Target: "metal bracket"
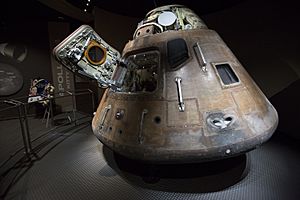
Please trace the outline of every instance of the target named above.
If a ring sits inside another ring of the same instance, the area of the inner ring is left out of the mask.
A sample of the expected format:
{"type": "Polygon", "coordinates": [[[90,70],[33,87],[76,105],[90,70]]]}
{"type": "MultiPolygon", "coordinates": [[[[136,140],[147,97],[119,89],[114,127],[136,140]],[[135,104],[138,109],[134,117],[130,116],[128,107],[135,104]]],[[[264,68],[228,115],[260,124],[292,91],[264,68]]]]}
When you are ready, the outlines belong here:
{"type": "Polygon", "coordinates": [[[178,107],[180,112],[184,112],[185,108],[185,106],[183,100],[181,85],[181,83],[182,79],[180,77],[176,77],[175,80],[177,86],[178,102],[178,107]]]}
{"type": "Polygon", "coordinates": [[[207,62],[205,58],[199,43],[197,42],[194,46],[194,50],[196,54],[198,57],[198,61],[200,65],[203,72],[207,72],[207,62]],[[200,54],[200,59],[199,57],[200,54]]]}
{"type": "Polygon", "coordinates": [[[141,118],[139,130],[138,139],[139,143],[142,144],[144,139],[143,134],[143,125],[145,116],[148,112],[147,108],[146,110],[145,108],[142,113],[141,118]]]}
{"type": "Polygon", "coordinates": [[[99,126],[100,131],[104,126],[104,123],[108,113],[111,108],[111,105],[109,105],[105,107],[103,112],[104,112],[101,119],[100,124],[100,128],[99,126]]]}

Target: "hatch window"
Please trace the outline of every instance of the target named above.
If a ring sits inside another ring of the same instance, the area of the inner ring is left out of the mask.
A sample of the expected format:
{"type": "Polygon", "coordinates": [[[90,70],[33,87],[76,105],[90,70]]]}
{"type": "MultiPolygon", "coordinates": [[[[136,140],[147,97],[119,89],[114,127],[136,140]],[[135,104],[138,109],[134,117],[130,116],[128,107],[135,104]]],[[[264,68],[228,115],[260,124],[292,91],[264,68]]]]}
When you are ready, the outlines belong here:
{"type": "Polygon", "coordinates": [[[217,70],[218,74],[224,85],[228,85],[240,82],[237,76],[231,67],[228,63],[223,63],[221,64],[215,64],[215,66],[217,70]]]}
{"type": "Polygon", "coordinates": [[[85,55],[85,56],[90,63],[94,65],[100,65],[104,63],[106,59],[106,49],[105,49],[101,46],[97,42],[93,40],[89,45],[84,53],[85,55]]]}
{"type": "Polygon", "coordinates": [[[158,80],[159,60],[159,52],[157,51],[148,51],[150,52],[145,52],[132,55],[126,58],[125,62],[127,66],[127,70],[122,87],[121,92],[128,92],[132,93],[145,92],[151,92],[155,91],[158,85],[158,80]]]}
{"type": "Polygon", "coordinates": [[[185,40],[184,40],[180,38],[176,38],[178,39],[174,39],[167,42],[167,52],[168,62],[171,68],[173,68],[173,69],[177,67],[184,62],[189,58],[187,45],[186,44],[185,40]]]}

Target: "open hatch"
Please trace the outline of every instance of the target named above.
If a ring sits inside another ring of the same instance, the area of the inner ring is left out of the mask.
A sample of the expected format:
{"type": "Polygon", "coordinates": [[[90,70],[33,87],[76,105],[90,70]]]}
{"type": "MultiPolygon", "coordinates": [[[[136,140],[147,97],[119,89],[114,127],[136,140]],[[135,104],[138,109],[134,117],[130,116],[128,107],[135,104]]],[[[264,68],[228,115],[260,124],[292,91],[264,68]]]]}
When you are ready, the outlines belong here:
{"type": "Polygon", "coordinates": [[[82,25],[59,44],[55,47],[53,52],[56,59],[66,67],[72,71],[97,80],[100,87],[104,88],[109,87],[116,89],[120,88],[127,70],[125,66],[120,64],[120,60],[121,56],[119,52],[104,41],[90,26],[86,25],[82,25]]]}

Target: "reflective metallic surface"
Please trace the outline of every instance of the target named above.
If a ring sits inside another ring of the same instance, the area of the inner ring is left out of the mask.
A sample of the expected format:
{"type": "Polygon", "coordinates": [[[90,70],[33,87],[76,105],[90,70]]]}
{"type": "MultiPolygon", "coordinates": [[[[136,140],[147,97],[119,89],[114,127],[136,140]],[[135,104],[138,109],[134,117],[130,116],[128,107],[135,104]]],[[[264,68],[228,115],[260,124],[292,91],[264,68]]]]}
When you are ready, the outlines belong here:
{"type": "Polygon", "coordinates": [[[77,72],[89,77],[97,80],[100,87],[107,87],[109,83],[109,80],[111,80],[113,71],[114,71],[117,65],[117,61],[120,56],[119,52],[114,49],[103,40],[100,37],[90,26],[83,25],[72,34],[59,44],[54,50],[54,54],[57,60],[65,66],[74,72],[77,72]],[[103,53],[103,60],[102,58],[97,62],[93,62],[89,56],[90,54],[88,50],[97,46],[100,48],[106,50],[103,53]]]}

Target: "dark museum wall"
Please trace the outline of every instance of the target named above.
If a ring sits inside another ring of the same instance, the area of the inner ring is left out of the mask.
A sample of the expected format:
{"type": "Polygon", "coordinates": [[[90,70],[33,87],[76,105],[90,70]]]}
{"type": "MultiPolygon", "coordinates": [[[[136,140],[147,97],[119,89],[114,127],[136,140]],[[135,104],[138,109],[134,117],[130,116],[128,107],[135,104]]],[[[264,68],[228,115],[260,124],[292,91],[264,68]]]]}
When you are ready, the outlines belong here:
{"type": "MultiPolygon", "coordinates": [[[[48,31],[48,24],[42,21],[25,20],[21,18],[17,21],[2,21],[0,28],[0,44],[5,44],[2,47],[2,51],[6,55],[0,54],[0,65],[7,64],[13,67],[21,73],[19,77],[18,75],[15,79],[23,79],[23,84],[19,89],[21,90],[16,89],[18,92],[12,95],[2,97],[0,96],[1,99],[9,98],[13,98],[28,95],[31,82],[31,78],[40,77],[50,80],[52,79],[51,74],[50,59],[49,54],[48,31]],[[15,58],[17,58],[18,51],[27,52],[25,57],[23,61],[19,61],[15,58]],[[10,46],[13,50],[14,47],[13,57],[7,56],[10,46]]],[[[8,81],[3,80],[2,84],[8,84],[8,81]]],[[[1,88],[5,86],[2,85],[1,88]]]]}
{"type": "Polygon", "coordinates": [[[299,15],[297,2],[288,0],[286,1],[261,1],[256,0],[252,1],[243,1],[234,7],[221,11],[203,16],[202,18],[210,28],[216,30],[221,36],[264,92],[269,98],[285,88],[290,84],[299,79],[300,73],[300,59],[299,55],[300,51],[299,47],[300,41],[299,15]]]}
{"type": "Polygon", "coordinates": [[[121,52],[127,42],[132,39],[133,34],[136,28],[138,23],[143,19],[139,18],[135,18],[112,13],[99,8],[95,8],[94,13],[94,27],[97,32],[106,42],[110,44],[119,51],[121,52]]]}

